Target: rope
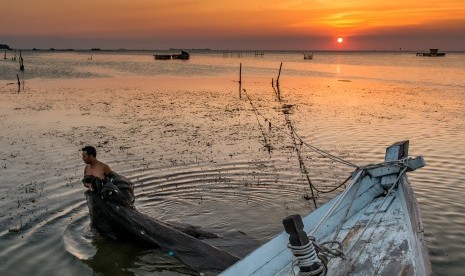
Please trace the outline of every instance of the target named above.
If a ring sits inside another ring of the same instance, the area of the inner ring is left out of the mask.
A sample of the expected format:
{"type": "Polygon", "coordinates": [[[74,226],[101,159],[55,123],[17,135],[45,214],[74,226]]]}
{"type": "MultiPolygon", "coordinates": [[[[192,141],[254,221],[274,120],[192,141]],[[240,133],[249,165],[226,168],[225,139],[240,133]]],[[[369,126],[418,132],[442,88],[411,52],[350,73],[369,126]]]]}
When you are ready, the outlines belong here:
{"type": "Polygon", "coordinates": [[[306,267],[312,267],[315,263],[319,265],[318,269],[306,272],[299,271],[299,276],[305,276],[320,275],[324,271],[326,272],[326,264],[323,264],[317,253],[315,249],[314,243],[314,237],[309,237],[309,241],[307,244],[300,246],[294,246],[288,243],[288,247],[291,251],[295,259],[291,265],[291,269],[294,274],[293,266],[298,266],[299,268],[306,267]]]}
{"type": "MultiPolygon", "coordinates": [[[[269,154],[271,150],[271,146],[268,142],[268,139],[266,138],[264,129],[259,120],[258,117],[262,117],[269,126],[269,131],[273,128],[282,133],[290,137],[293,142],[294,147],[296,151],[299,161],[299,165],[309,185],[311,192],[311,197],[313,201],[315,208],[317,208],[316,198],[314,192],[314,190],[319,193],[330,193],[336,190],[344,185],[350,178],[350,176],[340,184],[335,187],[328,190],[321,190],[316,187],[312,182],[309,175],[308,170],[302,157],[301,151],[297,145],[297,139],[300,143],[300,145],[304,145],[314,152],[322,156],[345,165],[357,168],[360,167],[352,163],[341,158],[331,154],[305,142],[302,139],[295,130],[287,114],[283,111],[285,115],[286,125],[290,132],[290,133],[282,128],[274,124],[257,109],[253,103],[251,98],[245,89],[243,89],[244,93],[252,108],[256,117],[261,132],[265,142],[265,147],[267,147],[269,154]]],[[[282,105],[282,101],[279,93],[275,90],[278,100],[282,105]]]]}
{"type": "Polygon", "coordinates": [[[319,228],[327,219],[341,203],[342,201],[345,197],[350,189],[354,184],[358,182],[359,178],[361,178],[363,170],[359,170],[356,175],[348,186],[341,194],[334,204],[331,207],[325,215],[320,221],[316,227],[312,230],[311,235],[314,235],[319,228]]]}
{"type": "Polygon", "coordinates": [[[243,90],[253,109],[257,120],[258,125],[263,137],[265,143],[265,147],[267,147],[269,154],[271,150],[271,146],[269,144],[262,126],[258,117],[259,117],[259,113],[257,109],[253,104],[245,89],[243,89],[243,90]]]}
{"type": "MultiPolygon", "coordinates": [[[[328,152],[318,148],[304,141],[300,137],[293,128],[291,131],[296,135],[296,137],[300,142],[311,150],[322,156],[329,158],[334,161],[351,167],[358,168],[359,168],[359,166],[341,158],[334,155],[328,152]]],[[[288,132],[284,130],[280,127],[274,124],[257,109],[255,107],[251,99],[248,95],[244,88],[244,90],[246,96],[253,108],[257,115],[263,118],[264,120],[269,122],[270,129],[272,127],[273,127],[277,130],[289,136],[291,136],[288,132]]]]}
{"type": "Polygon", "coordinates": [[[295,134],[301,143],[309,148],[313,151],[319,154],[332,160],[354,168],[359,168],[359,166],[355,164],[343,159],[339,157],[322,150],[312,145],[307,143],[301,139],[299,135],[294,131],[295,134]]]}
{"type": "Polygon", "coordinates": [[[320,190],[314,186],[314,188],[317,192],[322,193],[330,193],[336,190],[341,187],[347,183],[347,181],[351,179],[351,175],[347,177],[342,183],[335,187],[329,190],[320,190]]]}
{"type": "Polygon", "coordinates": [[[343,247],[342,243],[334,240],[332,241],[325,242],[321,244],[314,242],[314,245],[319,254],[326,256],[324,257],[332,258],[341,257],[339,258],[345,259],[345,254],[342,249],[343,247]],[[335,244],[339,247],[337,248],[333,248],[325,246],[327,244],[335,244]]]}
{"type": "Polygon", "coordinates": [[[288,243],[288,248],[290,248],[294,256],[295,260],[293,261],[291,266],[298,266],[299,268],[306,267],[310,267],[315,264],[319,264],[321,266],[317,269],[312,271],[306,272],[300,271],[299,275],[303,276],[306,275],[318,275],[324,271],[324,275],[326,275],[327,269],[327,263],[329,258],[340,258],[345,259],[345,255],[342,249],[343,245],[339,242],[335,241],[326,242],[321,244],[316,243],[314,236],[308,235],[309,241],[307,244],[300,246],[293,246],[288,243]],[[332,248],[325,246],[328,244],[336,244],[339,248],[332,248]]]}
{"type": "MultiPolygon", "coordinates": [[[[312,201],[313,201],[315,209],[317,208],[316,198],[314,193],[314,189],[316,189],[311,180],[306,166],[304,160],[303,160],[300,148],[297,146],[296,137],[296,133],[293,125],[289,117],[289,113],[285,112],[284,110],[284,106],[281,99],[280,94],[279,85],[277,91],[275,90],[276,96],[281,105],[281,109],[284,115],[286,124],[289,129],[291,132],[290,136],[297,155],[299,162],[299,164],[301,171],[305,176],[310,188],[312,201]]],[[[271,121],[270,123],[270,129],[271,127],[271,121]]],[[[302,146],[302,141],[301,144],[302,146]]]]}
{"type": "Polygon", "coordinates": [[[349,212],[352,207],[353,203],[355,200],[355,198],[357,195],[359,188],[362,185],[357,185],[356,188],[355,192],[353,194],[352,198],[348,207],[345,212],[344,217],[339,224],[335,233],[333,240],[336,240],[342,227],[346,220],[349,212]]]}
{"type": "Polygon", "coordinates": [[[288,247],[292,252],[294,256],[297,260],[297,263],[299,267],[307,267],[311,266],[316,263],[321,265],[321,261],[318,258],[317,253],[314,246],[313,245],[312,241],[310,241],[306,244],[301,246],[294,246],[288,243],[288,247]]]}

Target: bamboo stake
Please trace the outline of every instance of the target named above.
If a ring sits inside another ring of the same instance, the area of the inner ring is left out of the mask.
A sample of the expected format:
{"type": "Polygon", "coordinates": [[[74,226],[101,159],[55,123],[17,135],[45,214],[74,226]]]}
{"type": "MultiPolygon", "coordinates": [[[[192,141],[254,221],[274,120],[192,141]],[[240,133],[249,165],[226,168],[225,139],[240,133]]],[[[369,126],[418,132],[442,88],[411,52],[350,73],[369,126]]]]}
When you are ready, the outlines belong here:
{"type": "Polygon", "coordinates": [[[282,66],[282,62],[281,62],[278,75],[276,82],[277,86],[279,86],[279,80],[281,72],[282,66]]]}
{"type": "Polygon", "coordinates": [[[21,51],[20,49],[20,58],[19,56],[20,70],[23,71],[24,71],[24,63],[21,51]]]}
{"type": "Polygon", "coordinates": [[[17,78],[18,83],[17,81],[18,87],[18,94],[20,91],[21,84],[18,74],[16,74],[17,78]]]}
{"type": "Polygon", "coordinates": [[[241,94],[242,78],[242,63],[240,63],[240,67],[239,78],[239,99],[241,99],[241,94]]]}
{"type": "Polygon", "coordinates": [[[239,82],[241,85],[241,81],[242,77],[241,79],[242,73],[242,63],[240,63],[240,67],[239,78],[239,82]]]}

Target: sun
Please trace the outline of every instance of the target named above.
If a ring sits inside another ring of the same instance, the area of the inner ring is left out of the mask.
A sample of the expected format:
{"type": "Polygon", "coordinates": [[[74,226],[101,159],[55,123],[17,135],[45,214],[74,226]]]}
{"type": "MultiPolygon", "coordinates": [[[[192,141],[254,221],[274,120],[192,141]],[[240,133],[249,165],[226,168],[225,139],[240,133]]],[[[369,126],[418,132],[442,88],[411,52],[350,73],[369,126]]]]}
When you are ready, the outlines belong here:
{"type": "Polygon", "coordinates": [[[338,37],[337,40],[338,43],[341,43],[345,40],[341,37],[338,37]]]}

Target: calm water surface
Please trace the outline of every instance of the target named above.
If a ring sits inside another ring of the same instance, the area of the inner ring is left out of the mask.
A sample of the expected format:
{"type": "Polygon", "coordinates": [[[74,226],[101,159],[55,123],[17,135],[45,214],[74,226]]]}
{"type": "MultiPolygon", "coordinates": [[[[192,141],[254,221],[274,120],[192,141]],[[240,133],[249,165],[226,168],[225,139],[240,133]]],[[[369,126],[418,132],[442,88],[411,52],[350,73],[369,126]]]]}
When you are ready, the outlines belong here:
{"type": "MultiPolygon", "coordinates": [[[[359,165],[382,161],[386,147],[396,141],[410,139],[410,155],[423,155],[428,166],[409,175],[422,212],[434,275],[461,275],[465,267],[465,241],[462,237],[465,227],[464,203],[465,191],[465,143],[462,138],[465,128],[465,53],[449,53],[443,58],[416,57],[413,53],[315,53],[313,60],[304,61],[300,52],[266,52],[262,58],[246,52],[225,55],[221,52],[193,52],[190,61],[154,61],[151,52],[40,52],[24,51],[26,72],[19,72],[17,63],[0,59],[0,96],[8,102],[1,109],[0,160],[0,275],[168,275],[189,275],[193,272],[160,250],[112,242],[91,231],[81,178],[83,169],[79,148],[89,142],[98,146],[99,158],[135,182],[136,206],[140,211],[156,218],[197,225],[224,238],[210,243],[242,257],[283,230],[281,220],[289,214],[307,214],[314,209],[305,175],[301,173],[292,140],[288,135],[286,115],[304,141],[359,165]],[[276,78],[282,61],[280,102],[270,80],[276,78]],[[16,93],[16,74],[25,82],[25,92],[16,93]],[[243,90],[239,91],[237,80],[240,62],[243,67],[243,90]],[[254,113],[247,96],[260,113],[254,113]],[[283,114],[283,104],[289,107],[287,114],[283,114]],[[19,225],[19,232],[8,230],[19,225]]],[[[322,189],[330,188],[346,178],[351,168],[326,159],[302,146],[302,155],[314,183],[322,189]]],[[[319,194],[317,203],[322,204],[336,194],[319,194]]]]}

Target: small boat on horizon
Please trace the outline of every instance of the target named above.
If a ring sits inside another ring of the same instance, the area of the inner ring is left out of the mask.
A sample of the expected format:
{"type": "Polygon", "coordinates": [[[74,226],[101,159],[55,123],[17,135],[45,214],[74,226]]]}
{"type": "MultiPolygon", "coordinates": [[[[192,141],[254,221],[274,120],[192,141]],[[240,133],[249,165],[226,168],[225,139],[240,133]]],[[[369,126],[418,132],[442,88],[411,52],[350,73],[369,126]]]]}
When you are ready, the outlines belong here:
{"type": "Polygon", "coordinates": [[[420,56],[433,57],[442,57],[446,55],[446,53],[441,53],[437,51],[440,49],[429,49],[430,52],[420,52],[416,53],[416,56],[420,56]]]}
{"type": "Polygon", "coordinates": [[[343,192],[302,219],[297,215],[288,216],[283,222],[285,231],[243,258],[238,262],[221,273],[222,276],[250,275],[417,275],[431,275],[431,265],[426,246],[420,212],[406,173],[426,165],[422,156],[414,158],[408,157],[408,149],[409,141],[401,141],[387,148],[384,162],[357,168],[352,174],[349,183],[343,192]]]}
{"type": "Polygon", "coordinates": [[[313,58],[313,53],[307,54],[305,52],[303,53],[304,55],[304,60],[312,60],[313,58]]]}
{"type": "Polygon", "coordinates": [[[174,59],[187,60],[190,58],[190,54],[189,53],[185,51],[181,51],[181,54],[155,54],[153,55],[155,60],[167,60],[174,59]]]}

